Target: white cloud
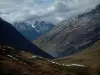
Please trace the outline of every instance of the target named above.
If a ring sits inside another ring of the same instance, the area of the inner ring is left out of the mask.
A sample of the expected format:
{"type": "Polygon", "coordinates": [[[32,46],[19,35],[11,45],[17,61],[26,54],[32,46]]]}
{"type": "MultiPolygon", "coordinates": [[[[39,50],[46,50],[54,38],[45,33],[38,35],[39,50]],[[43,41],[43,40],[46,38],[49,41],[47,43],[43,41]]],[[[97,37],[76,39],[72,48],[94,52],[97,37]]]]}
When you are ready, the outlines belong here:
{"type": "Polygon", "coordinates": [[[0,16],[4,19],[11,23],[23,21],[37,20],[41,20],[50,21],[48,22],[56,23],[66,19],[77,14],[88,11],[93,8],[98,4],[100,3],[100,0],[0,0],[0,16]]]}
{"type": "Polygon", "coordinates": [[[48,7],[47,10],[50,11],[54,11],[55,10],[55,6],[51,5],[53,6],[48,7]]]}
{"type": "Polygon", "coordinates": [[[65,20],[61,17],[57,16],[56,18],[58,21],[62,21],[65,20]]]}

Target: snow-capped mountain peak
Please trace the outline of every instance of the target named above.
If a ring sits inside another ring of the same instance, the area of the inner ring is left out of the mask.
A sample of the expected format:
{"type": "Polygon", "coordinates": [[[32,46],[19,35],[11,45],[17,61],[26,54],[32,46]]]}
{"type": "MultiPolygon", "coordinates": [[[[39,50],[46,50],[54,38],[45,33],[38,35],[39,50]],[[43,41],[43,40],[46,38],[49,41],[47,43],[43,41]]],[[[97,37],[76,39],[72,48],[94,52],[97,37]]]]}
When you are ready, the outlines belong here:
{"type": "Polygon", "coordinates": [[[36,39],[40,36],[46,33],[51,30],[54,26],[54,24],[48,22],[42,21],[34,21],[32,22],[25,22],[17,23],[17,22],[13,24],[14,27],[25,36],[28,40],[32,41],[36,39]]]}

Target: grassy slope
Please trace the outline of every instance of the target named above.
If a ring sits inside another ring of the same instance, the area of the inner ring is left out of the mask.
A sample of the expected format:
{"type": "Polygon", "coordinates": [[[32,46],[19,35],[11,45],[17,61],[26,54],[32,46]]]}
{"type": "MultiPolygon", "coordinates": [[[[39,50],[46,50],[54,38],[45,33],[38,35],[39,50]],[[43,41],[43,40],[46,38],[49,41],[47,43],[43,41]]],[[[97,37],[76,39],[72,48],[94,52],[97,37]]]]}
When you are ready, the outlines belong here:
{"type": "Polygon", "coordinates": [[[14,51],[8,52],[8,50],[9,49],[5,48],[7,51],[7,52],[1,48],[0,51],[1,49],[0,56],[0,75],[93,75],[91,74],[90,74],[89,69],[91,68],[87,67],[82,67],[70,66],[68,67],[62,66],[55,64],[49,62],[43,59],[33,58],[35,59],[31,59],[29,58],[33,56],[33,54],[26,52],[24,52],[20,53],[22,52],[17,52],[17,53],[14,51]],[[12,59],[12,58],[7,56],[7,55],[11,55],[15,58],[19,60],[12,59]]]}
{"type": "Polygon", "coordinates": [[[22,62],[20,62],[16,60],[12,60],[14,59],[4,56],[0,55],[0,75],[65,75],[65,69],[64,71],[63,67],[57,66],[44,60],[38,59],[36,59],[32,60],[28,58],[28,57],[32,56],[30,54],[26,54],[24,55],[21,54],[14,56],[22,62]]]}
{"type": "Polygon", "coordinates": [[[67,64],[72,64],[70,63],[74,64],[72,63],[77,64],[83,64],[93,68],[99,68],[100,71],[100,41],[97,41],[96,43],[86,49],[81,52],[78,53],[71,56],[65,57],[66,58],[61,58],[56,60],[57,62],[67,64]]]}

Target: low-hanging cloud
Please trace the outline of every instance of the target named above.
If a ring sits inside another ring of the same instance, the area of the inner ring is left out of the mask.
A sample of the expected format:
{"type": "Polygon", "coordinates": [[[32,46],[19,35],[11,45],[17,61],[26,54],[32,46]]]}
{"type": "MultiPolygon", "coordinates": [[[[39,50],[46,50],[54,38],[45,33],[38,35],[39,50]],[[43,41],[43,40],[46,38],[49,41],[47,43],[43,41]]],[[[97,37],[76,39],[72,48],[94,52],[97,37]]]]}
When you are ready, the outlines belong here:
{"type": "Polygon", "coordinates": [[[0,0],[0,16],[7,21],[11,23],[18,22],[26,21],[39,20],[50,21],[48,22],[56,23],[67,19],[68,18],[81,13],[86,12],[94,8],[96,8],[94,7],[100,3],[100,0],[0,0]]]}

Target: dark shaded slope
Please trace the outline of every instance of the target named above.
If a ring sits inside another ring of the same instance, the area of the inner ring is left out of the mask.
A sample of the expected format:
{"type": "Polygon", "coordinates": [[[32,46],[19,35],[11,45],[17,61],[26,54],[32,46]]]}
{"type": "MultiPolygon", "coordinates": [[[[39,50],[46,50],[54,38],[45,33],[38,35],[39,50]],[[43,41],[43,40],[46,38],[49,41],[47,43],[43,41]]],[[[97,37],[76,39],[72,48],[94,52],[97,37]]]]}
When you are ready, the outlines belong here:
{"type": "Polygon", "coordinates": [[[1,19],[0,20],[0,44],[3,45],[7,45],[13,47],[17,49],[22,49],[26,51],[32,52],[37,55],[39,55],[43,57],[52,58],[52,56],[51,56],[45,52],[40,49],[36,46],[31,43],[23,36],[10,24],[1,19]]]}

